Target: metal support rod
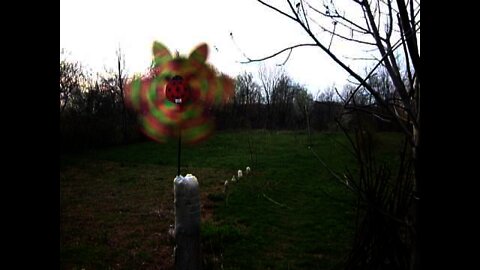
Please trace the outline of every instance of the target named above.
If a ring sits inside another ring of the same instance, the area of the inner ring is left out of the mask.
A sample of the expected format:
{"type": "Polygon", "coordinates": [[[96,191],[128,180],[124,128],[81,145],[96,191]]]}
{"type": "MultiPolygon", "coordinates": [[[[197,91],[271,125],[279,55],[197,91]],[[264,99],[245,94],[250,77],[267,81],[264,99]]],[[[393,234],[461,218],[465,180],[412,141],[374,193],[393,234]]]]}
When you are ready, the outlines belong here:
{"type": "Polygon", "coordinates": [[[181,130],[179,129],[178,141],[177,158],[177,176],[180,176],[180,166],[181,160],[180,162],[181,154],[181,130]]]}

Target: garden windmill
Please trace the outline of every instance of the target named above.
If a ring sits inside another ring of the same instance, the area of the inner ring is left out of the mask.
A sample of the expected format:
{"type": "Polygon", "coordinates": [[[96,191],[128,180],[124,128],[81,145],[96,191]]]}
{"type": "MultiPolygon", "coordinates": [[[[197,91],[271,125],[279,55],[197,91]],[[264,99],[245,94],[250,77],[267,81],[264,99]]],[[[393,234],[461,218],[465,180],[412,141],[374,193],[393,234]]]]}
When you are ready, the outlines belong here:
{"type": "Polygon", "coordinates": [[[177,162],[177,173],[174,179],[175,209],[175,226],[174,230],[175,242],[175,261],[176,269],[198,269],[200,265],[200,242],[199,238],[200,228],[200,205],[198,183],[197,178],[189,173],[184,178],[180,172],[180,159],[182,143],[193,144],[206,140],[214,131],[214,121],[210,112],[212,106],[224,103],[233,95],[234,85],[233,80],[224,75],[218,75],[206,62],[209,47],[205,44],[200,44],[186,57],[178,55],[172,56],[167,47],[157,41],[153,43],[153,67],[148,75],[134,77],[126,86],[126,104],[137,113],[141,131],[147,136],[156,142],[163,143],[173,139],[178,139],[177,162]]]}

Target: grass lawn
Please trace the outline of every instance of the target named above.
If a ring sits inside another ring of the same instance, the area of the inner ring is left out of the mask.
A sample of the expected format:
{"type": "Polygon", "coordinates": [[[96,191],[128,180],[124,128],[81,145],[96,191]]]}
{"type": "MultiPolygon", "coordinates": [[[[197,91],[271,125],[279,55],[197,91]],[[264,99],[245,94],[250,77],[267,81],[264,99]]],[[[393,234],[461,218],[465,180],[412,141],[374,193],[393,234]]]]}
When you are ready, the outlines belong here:
{"type": "MultiPolygon", "coordinates": [[[[182,174],[191,173],[198,177],[200,183],[202,211],[202,249],[204,260],[204,269],[341,269],[353,237],[355,219],[354,198],[320,163],[308,146],[308,136],[301,132],[289,132],[243,131],[239,132],[220,132],[204,143],[194,146],[185,146],[182,151],[182,174]],[[246,166],[252,167],[252,174],[230,185],[227,202],[223,193],[223,181],[232,178],[239,168],[244,171],[246,166]]],[[[173,207],[173,179],[176,173],[176,143],[164,144],[146,142],[70,155],[62,156],[60,176],[61,206],[61,232],[60,237],[61,269],[173,269],[173,244],[167,233],[170,224],[174,224],[173,207]]],[[[342,133],[319,133],[312,136],[312,150],[340,175],[347,168],[355,168],[354,158],[347,152],[348,143],[342,133]]],[[[400,135],[391,133],[378,135],[381,150],[388,156],[398,149],[400,135]]]]}

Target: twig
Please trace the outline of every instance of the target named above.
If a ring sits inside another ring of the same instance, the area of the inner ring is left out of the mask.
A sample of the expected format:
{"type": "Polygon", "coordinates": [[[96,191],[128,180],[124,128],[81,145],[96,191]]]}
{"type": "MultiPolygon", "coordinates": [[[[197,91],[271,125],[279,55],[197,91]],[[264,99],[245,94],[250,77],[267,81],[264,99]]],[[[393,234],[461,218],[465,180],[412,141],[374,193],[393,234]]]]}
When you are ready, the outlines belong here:
{"type": "Polygon", "coordinates": [[[335,35],[336,25],[336,21],[334,21],[334,27],[332,33],[331,39],[328,47],[328,50],[330,50],[332,42],[333,42],[333,38],[335,35]]]}
{"type": "Polygon", "coordinates": [[[272,199],[266,195],[264,194],[266,193],[262,193],[263,197],[264,197],[273,203],[282,207],[288,208],[289,209],[293,209],[284,204],[282,204],[272,199]]]}
{"type": "Polygon", "coordinates": [[[341,183],[347,187],[347,188],[352,189],[352,188],[343,181],[341,177],[337,174],[321,159],[312,148],[312,147],[309,146],[308,149],[311,150],[314,155],[319,161],[330,173],[335,178],[341,183]]]}
{"type": "MultiPolygon", "coordinates": [[[[359,39],[351,38],[346,37],[337,33],[335,33],[322,26],[322,25],[313,19],[314,18],[309,17],[311,21],[319,27],[324,31],[328,33],[333,34],[338,37],[344,39],[348,41],[356,42],[368,45],[375,46],[377,45],[374,43],[369,42],[360,40],[359,39]]],[[[375,50],[377,50],[376,48],[375,50]]]]}
{"type": "Polygon", "coordinates": [[[277,66],[284,66],[289,59],[291,54],[293,50],[294,49],[290,49],[290,51],[287,57],[283,63],[281,64],[277,64],[277,66]]]}
{"type": "MultiPolygon", "coordinates": [[[[343,16],[338,15],[338,13],[335,15],[327,14],[322,12],[315,8],[307,2],[307,4],[311,9],[320,14],[326,17],[335,18],[339,18],[362,30],[363,32],[357,30],[352,28],[354,31],[364,34],[368,34],[370,33],[369,30],[368,30],[353,22],[343,16]]],[[[344,25],[345,27],[350,28],[349,26],[344,25]]]]}
{"type": "Polygon", "coordinates": [[[289,15],[282,11],[260,0],[257,0],[257,1],[266,6],[276,11],[297,22],[298,22],[298,20],[290,15],[289,15]]]}
{"type": "Polygon", "coordinates": [[[300,44],[285,48],[281,50],[269,56],[263,58],[257,59],[252,59],[246,58],[249,60],[247,61],[242,61],[239,63],[245,64],[254,62],[258,62],[266,60],[274,57],[288,50],[291,50],[298,47],[309,46],[317,46],[317,44],[300,44]]]}
{"type": "Polygon", "coordinates": [[[179,129],[178,143],[177,156],[177,176],[180,176],[180,162],[181,158],[180,160],[181,154],[181,130],[179,129]]]}

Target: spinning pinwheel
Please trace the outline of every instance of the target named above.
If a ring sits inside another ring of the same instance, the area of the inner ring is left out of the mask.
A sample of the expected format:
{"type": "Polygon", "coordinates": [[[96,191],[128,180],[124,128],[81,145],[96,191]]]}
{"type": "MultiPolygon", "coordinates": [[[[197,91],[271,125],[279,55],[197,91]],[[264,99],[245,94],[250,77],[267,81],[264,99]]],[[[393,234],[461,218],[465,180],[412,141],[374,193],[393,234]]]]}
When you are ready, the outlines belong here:
{"type": "Polygon", "coordinates": [[[178,138],[179,144],[178,154],[180,158],[181,142],[192,144],[197,143],[208,138],[214,130],[214,122],[209,111],[213,105],[220,104],[224,102],[233,95],[234,85],[233,80],[224,75],[217,75],[216,71],[205,62],[208,54],[208,48],[207,44],[201,44],[194,49],[188,57],[178,56],[173,57],[167,48],[159,42],[153,42],[153,66],[149,74],[144,76],[137,76],[127,83],[125,94],[126,104],[137,113],[141,129],[144,134],[155,141],[163,143],[172,138],[178,138]]]}

